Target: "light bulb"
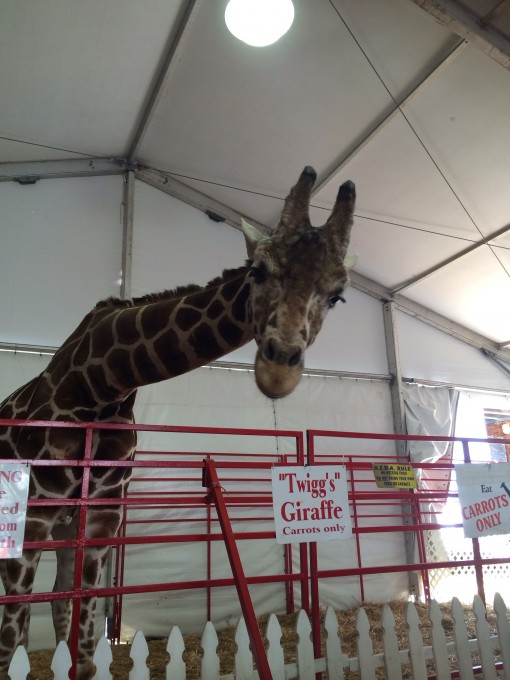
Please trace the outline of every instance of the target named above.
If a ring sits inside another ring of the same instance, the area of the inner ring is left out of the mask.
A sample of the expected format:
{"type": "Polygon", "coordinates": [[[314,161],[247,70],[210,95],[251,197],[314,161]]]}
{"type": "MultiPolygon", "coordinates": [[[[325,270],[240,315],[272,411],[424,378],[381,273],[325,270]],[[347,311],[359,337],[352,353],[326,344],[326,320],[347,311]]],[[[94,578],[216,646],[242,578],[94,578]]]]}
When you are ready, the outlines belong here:
{"type": "Polygon", "coordinates": [[[228,29],[235,37],[251,46],[266,46],[274,43],[288,31],[294,20],[294,7],[291,0],[230,0],[225,11],[225,21],[228,29]]]}

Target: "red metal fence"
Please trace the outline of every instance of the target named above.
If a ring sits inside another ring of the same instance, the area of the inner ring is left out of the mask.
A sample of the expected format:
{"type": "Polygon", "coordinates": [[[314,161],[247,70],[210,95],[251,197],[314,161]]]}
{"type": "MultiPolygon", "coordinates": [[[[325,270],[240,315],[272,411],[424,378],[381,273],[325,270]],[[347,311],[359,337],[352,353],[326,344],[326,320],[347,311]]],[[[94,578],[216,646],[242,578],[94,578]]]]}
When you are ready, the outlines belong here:
{"type": "MultiPolygon", "coordinates": [[[[0,597],[0,605],[14,600],[37,602],[69,598],[75,601],[91,595],[112,599],[113,604],[111,638],[119,637],[123,598],[129,594],[198,589],[204,591],[204,620],[212,618],[211,592],[218,587],[235,586],[241,600],[249,599],[247,587],[261,587],[279,582],[284,587],[287,610],[293,609],[295,585],[299,590],[302,607],[312,614],[315,645],[319,637],[320,584],[330,579],[357,578],[361,601],[365,596],[367,579],[374,574],[407,573],[413,581],[418,574],[426,600],[430,597],[430,570],[472,569],[479,594],[484,598],[484,579],[487,567],[510,564],[510,551],[501,557],[485,556],[482,541],[472,539],[472,553],[468,558],[431,561],[427,553],[427,536],[444,528],[439,519],[440,508],[457,493],[450,485],[452,461],[445,459],[432,463],[412,464],[419,473],[426,471],[429,487],[411,491],[377,488],[372,471],[373,462],[406,462],[406,457],[397,456],[395,442],[444,442],[461,445],[465,462],[471,461],[470,446],[474,443],[510,443],[506,440],[411,437],[382,434],[310,430],[305,439],[301,431],[288,431],[136,425],[135,430],[190,436],[204,435],[207,443],[195,450],[139,451],[135,462],[96,461],[91,458],[93,432],[98,429],[134,429],[130,425],[0,421],[0,426],[84,428],[86,433],[84,457],[79,461],[28,461],[33,465],[82,467],[81,497],[71,499],[31,500],[30,505],[65,505],[79,508],[78,534],[73,541],[26,542],[25,547],[49,550],[71,546],[76,550],[76,570],[73,590],[65,593],[38,593],[22,596],[0,597]],[[236,548],[237,542],[273,539],[270,467],[279,463],[345,465],[348,473],[349,498],[356,549],[354,563],[341,568],[333,563],[322,563],[315,543],[299,545],[299,568],[293,567],[291,548],[285,548],[284,567],[280,573],[245,576],[236,548]],[[205,545],[207,578],[169,583],[125,585],[126,546],[181,543],[200,542],[205,545]],[[133,478],[127,498],[120,501],[125,507],[125,520],[120,535],[114,539],[86,539],[85,532],[87,506],[119,504],[119,499],[89,499],[88,488],[91,467],[133,466],[133,478]],[[80,589],[84,550],[87,546],[111,544],[117,555],[114,584],[88,592],[80,589]],[[367,540],[382,533],[399,537],[412,536],[406,562],[390,564],[366,558],[367,540]],[[212,574],[213,557],[211,545],[225,540],[234,576],[216,578],[212,574]],[[197,509],[192,531],[171,532],[180,521],[179,510],[197,509]],[[217,435],[236,438],[228,452],[214,445],[217,435]],[[174,509],[173,515],[153,520],[148,514],[155,509],[174,509]],[[256,519],[261,528],[254,531],[243,530],[244,523],[256,519]],[[249,450],[235,443],[245,439],[249,440],[249,450]],[[139,528],[152,528],[153,533],[142,535],[139,528]],[[258,508],[255,516],[246,512],[258,508]]],[[[74,607],[70,645],[73,658],[77,643],[79,607],[74,607]]],[[[460,527],[460,521],[449,526],[460,527]]],[[[241,604],[246,617],[244,600],[241,604]]]]}
{"type": "MultiPolygon", "coordinates": [[[[409,463],[409,457],[390,453],[374,453],[374,442],[433,443],[441,442],[461,447],[463,463],[490,462],[487,456],[482,461],[470,451],[473,445],[507,444],[507,439],[473,439],[449,437],[402,436],[385,434],[310,430],[307,434],[307,461],[311,464],[343,464],[347,467],[353,534],[356,544],[356,565],[342,569],[330,564],[322,564],[318,558],[317,544],[310,544],[309,551],[312,620],[314,628],[314,644],[319,645],[319,612],[320,606],[319,585],[322,580],[357,576],[361,601],[365,601],[365,579],[374,574],[407,573],[412,592],[413,584],[419,584],[422,598],[428,601],[434,596],[430,586],[430,574],[442,570],[459,574],[460,570],[472,572],[478,594],[485,603],[485,582],[487,568],[493,565],[502,565],[510,576],[510,550],[508,541],[501,541],[503,555],[496,557],[484,553],[484,539],[469,539],[471,546],[470,555],[439,561],[431,558],[427,545],[429,537],[447,528],[462,531],[460,511],[456,521],[445,524],[441,514],[447,502],[458,498],[456,487],[451,481],[454,463],[451,457],[452,451],[433,463],[410,463],[420,479],[427,478],[416,490],[378,488],[372,470],[372,463],[409,463]],[[386,564],[382,561],[367,563],[362,549],[370,537],[381,533],[411,538],[406,563],[386,564]],[[370,452],[364,453],[362,441],[370,452]]],[[[462,597],[463,593],[453,591],[453,595],[462,597]]]]}

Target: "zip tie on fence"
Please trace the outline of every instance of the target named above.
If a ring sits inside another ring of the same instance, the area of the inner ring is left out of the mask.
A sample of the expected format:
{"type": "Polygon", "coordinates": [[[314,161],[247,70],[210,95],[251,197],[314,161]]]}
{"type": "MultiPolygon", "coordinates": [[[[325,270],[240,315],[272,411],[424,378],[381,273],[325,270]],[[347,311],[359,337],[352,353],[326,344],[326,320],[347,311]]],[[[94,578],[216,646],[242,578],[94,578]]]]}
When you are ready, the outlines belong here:
{"type": "Polygon", "coordinates": [[[228,494],[228,493],[219,481],[218,482],[214,482],[210,484],[211,489],[214,488],[219,488],[224,494],[228,494]]]}

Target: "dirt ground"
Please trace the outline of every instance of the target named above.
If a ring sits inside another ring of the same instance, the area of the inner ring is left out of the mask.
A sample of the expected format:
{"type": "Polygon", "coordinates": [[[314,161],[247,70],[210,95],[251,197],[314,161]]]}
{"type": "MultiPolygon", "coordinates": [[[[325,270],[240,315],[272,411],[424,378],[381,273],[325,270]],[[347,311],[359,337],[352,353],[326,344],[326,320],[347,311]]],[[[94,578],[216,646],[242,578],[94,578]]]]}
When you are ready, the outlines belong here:
{"type": "MultiPolygon", "coordinates": [[[[358,608],[337,612],[343,652],[350,657],[357,657],[357,634],[355,624],[358,608]]],[[[167,639],[149,640],[149,655],[147,663],[150,670],[150,680],[165,680],[165,669],[168,658],[166,650],[167,639]]],[[[219,643],[218,650],[221,674],[232,673],[236,646],[234,640],[235,628],[228,628],[218,633],[219,643]]],[[[201,654],[200,635],[188,635],[184,637],[186,650],[183,656],[188,669],[187,680],[199,680],[201,654]]],[[[278,616],[283,634],[282,641],[286,664],[295,660],[295,649],[296,637],[295,630],[296,614],[278,616]]],[[[129,657],[130,645],[120,645],[112,647],[114,661],[110,669],[114,680],[127,680],[132,663],[129,657]]],[[[50,668],[53,651],[40,651],[29,654],[32,668],[31,680],[53,680],[53,674],[50,668]]],[[[363,604],[371,625],[371,632],[375,654],[382,651],[382,628],[381,624],[382,604],[363,604]]],[[[405,622],[405,602],[395,601],[389,603],[393,612],[400,650],[407,648],[407,626],[405,622]]],[[[416,608],[420,618],[420,625],[423,641],[426,646],[431,644],[430,625],[427,619],[427,605],[417,603],[416,608]]],[[[440,605],[442,613],[442,623],[448,640],[453,640],[453,620],[450,613],[450,605],[440,605]]],[[[476,637],[474,616],[470,608],[465,607],[465,620],[471,638],[476,637]]],[[[487,617],[492,632],[496,634],[495,616],[488,606],[487,617]]],[[[359,680],[359,673],[349,672],[345,676],[350,680],[359,680]]],[[[264,632],[268,616],[259,619],[259,628],[264,632]]],[[[412,678],[410,668],[403,667],[404,678],[412,678]]],[[[385,672],[381,668],[378,672],[378,678],[385,678],[385,672]]],[[[434,672],[433,665],[430,665],[430,675],[434,672]]],[[[476,675],[480,679],[484,676],[476,675]]]]}

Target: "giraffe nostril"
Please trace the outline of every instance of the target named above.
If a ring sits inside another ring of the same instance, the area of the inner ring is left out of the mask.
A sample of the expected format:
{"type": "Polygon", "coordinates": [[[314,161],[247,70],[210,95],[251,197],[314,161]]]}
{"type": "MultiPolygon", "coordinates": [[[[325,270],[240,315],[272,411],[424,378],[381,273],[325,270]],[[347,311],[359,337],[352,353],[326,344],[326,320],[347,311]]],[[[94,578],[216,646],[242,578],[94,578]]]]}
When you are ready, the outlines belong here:
{"type": "Polygon", "coordinates": [[[275,358],[276,354],[276,350],[272,340],[268,340],[264,348],[264,354],[267,360],[272,362],[275,358]]]}
{"type": "Polygon", "coordinates": [[[266,361],[273,363],[276,363],[293,368],[300,364],[303,354],[302,349],[295,346],[280,345],[278,341],[272,338],[266,340],[262,347],[262,353],[266,361]]]}
{"type": "Polygon", "coordinates": [[[291,367],[295,367],[296,366],[300,363],[301,357],[302,355],[301,350],[297,350],[294,354],[291,355],[288,361],[288,365],[291,367]]]}

